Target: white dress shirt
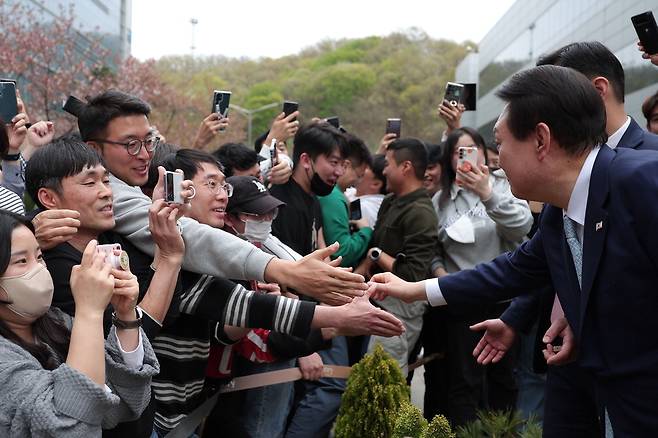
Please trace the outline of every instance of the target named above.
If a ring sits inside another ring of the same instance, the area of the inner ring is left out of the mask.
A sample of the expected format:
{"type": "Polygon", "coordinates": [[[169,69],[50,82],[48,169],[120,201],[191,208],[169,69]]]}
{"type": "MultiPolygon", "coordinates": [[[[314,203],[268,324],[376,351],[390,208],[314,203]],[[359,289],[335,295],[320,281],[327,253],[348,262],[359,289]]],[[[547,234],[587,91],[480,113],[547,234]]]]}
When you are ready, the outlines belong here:
{"type": "Polygon", "coordinates": [[[616,132],[612,134],[608,137],[608,141],[606,143],[610,148],[615,149],[618,145],[621,139],[630,125],[631,119],[628,115],[627,120],[616,132]]]}
{"type": "MultiPolygon", "coordinates": [[[[562,212],[567,216],[576,222],[576,231],[580,242],[583,243],[584,225],[585,221],[589,187],[593,166],[601,147],[597,146],[590,151],[580,171],[569,199],[567,210],[562,212]]],[[[439,306],[446,305],[447,303],[440,290],[438,278],[433,278],[425,280],[425,289],[428,302],[432,306],[439,306]]],[[[620,142],[617,138],[615,146],[620,142]]],[[[625,128],[619,137],[625,132],[625,128]]],[[[617,135],[618,131],[612,135],[617,135]]]]}

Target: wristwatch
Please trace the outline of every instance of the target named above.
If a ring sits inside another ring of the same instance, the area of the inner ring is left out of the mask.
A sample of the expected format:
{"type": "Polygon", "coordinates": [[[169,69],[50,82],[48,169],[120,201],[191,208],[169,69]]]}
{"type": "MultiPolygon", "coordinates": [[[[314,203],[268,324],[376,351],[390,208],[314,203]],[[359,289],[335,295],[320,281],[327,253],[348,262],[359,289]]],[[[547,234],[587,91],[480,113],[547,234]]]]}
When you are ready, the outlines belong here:
{"type": "Polygon", "coordinates": [[[368,255],[371,261],[376,262],[378,261],[381,255],[382,251],[381,249],[377,247],[374,247],[370,250],[368,255]]]}
{"type": "Polygon", "coordinates": [[[138,328],[142,326],[142,312],[140,308],[135,306],[136,318],[134,321],[125,321],[121,320],[117,317],[115,312],[112,312],[112,324],[118,329],[131,329],[138,328]]]}

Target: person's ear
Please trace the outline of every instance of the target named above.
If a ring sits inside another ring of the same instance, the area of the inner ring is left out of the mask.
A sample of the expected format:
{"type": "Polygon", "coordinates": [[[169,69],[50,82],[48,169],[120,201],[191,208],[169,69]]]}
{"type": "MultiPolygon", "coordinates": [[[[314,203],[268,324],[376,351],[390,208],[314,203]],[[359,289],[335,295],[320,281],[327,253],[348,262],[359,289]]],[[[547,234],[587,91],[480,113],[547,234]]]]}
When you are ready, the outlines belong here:
{"type": "Polygon", "coordinates": [[[38,201],[47,209],[55,209],[60,208],[60,202],[61,202],[60,198],[54,190],[42,187],[38,190],[37,195],[38,201]]]}
{"type": "Polygon", "coordinates": [[[611,90],[610,83],[605,77],[599,76],[592,79],[592,83],[596,89],[599,95],[605,100],[611,90]]]}
{"type": "Polygon", "coordinates": [[[543,122],[536,125],[534,134],[536,141],[536,152],[538,160],[541,161],[547,157],[551,150],[551,142],[552,138],[550,128],[543,122]]]}
{"type": "Polygon", "coordinates": [[[93,149],[100,155],[102,156],[102,145],[94,141],[87,141],[86,144],[93,149]]]}

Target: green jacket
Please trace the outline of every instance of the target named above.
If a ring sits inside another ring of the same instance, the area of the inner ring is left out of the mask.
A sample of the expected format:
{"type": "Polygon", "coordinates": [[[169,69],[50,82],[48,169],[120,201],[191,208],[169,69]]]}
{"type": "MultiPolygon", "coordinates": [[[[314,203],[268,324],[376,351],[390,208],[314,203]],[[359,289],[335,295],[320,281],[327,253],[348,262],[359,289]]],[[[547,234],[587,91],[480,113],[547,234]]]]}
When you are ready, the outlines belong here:
{"type": "Polygon", "coordinates": [[[384,200],[379,210],[371,245],[379,248],[396,259],[393,266],[393,273],[406,281],[418,281],[428,278],[430,265],[435,253],[438,241],[437,232],[437,216],[426,189],[422,188],[398,198],[390,193],[384,200]]]}
{"type": "Polygon", "coordinates": [[[332,260],[342,255],[341,267],[356,267],[364,256],[369,247],[369,243],[373,232],[371,228],[365,227],[354,233],[350,233],[349,224],[349,206],[346,198],[337,184],[329,195],[322,197],[318,197],[321,206],[323,223],[323,233],[327,246],[335,242],[339,242],[340,246],[339,250],[332,256],[332,260]]]}

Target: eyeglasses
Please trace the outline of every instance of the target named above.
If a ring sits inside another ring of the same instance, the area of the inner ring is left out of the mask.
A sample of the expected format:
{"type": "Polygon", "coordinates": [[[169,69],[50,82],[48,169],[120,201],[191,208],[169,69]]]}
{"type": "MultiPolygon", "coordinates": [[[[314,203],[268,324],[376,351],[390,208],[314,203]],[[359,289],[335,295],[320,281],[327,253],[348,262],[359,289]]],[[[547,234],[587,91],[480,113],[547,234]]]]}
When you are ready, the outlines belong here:
{"type": "Polygon", "coordinates": [[[278,215],[278,213],[279,209],[277,208],[267,213],[261,214],[256,214],[243,212],[239,213],[242,214],[246,216],[251,220],[258,222],[270,221],[274,221],[278,215]]]}
{"type": "Polygon", "coordinates": [[[156,149],[159,144],[160,140],[158,136],[153,136],[142,140],[138,139],[134,139],[127,142],[120,142],[103,139],[90,139],[90,141],[94,141],[104,143],[114,144],[124,146],[129,154],[133,156],[138,155],[143,147],[145,148],[148,153],[152,152],[156,149]]]}
{"type": "Polygon", "coordinates": [[[233,193],[233,187],[230,183],[226,183],[220,184],[214,180],[209,180],[205,182],[204,181],[203,185],[207,186],[212,193],[216,195],[220,194],[220,190],[224,190],[227,195],[227,197],[231,197],[233,193]]]}

